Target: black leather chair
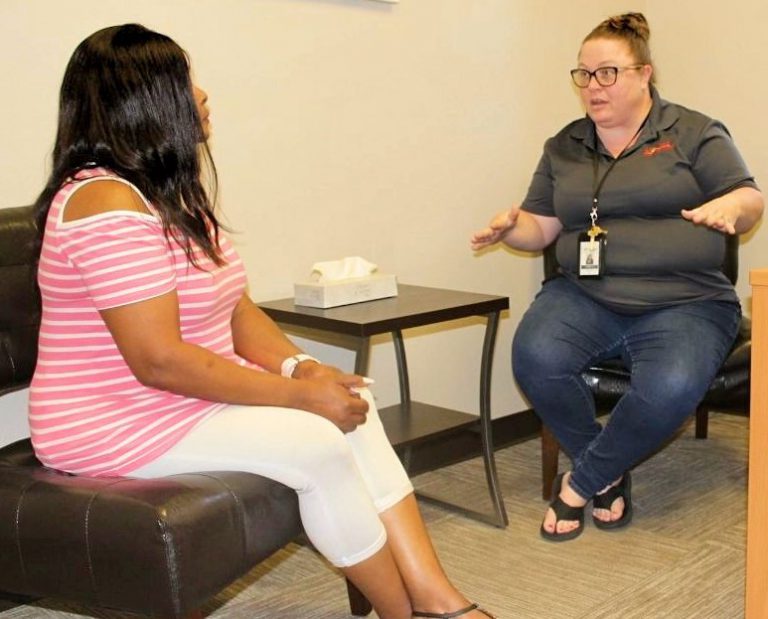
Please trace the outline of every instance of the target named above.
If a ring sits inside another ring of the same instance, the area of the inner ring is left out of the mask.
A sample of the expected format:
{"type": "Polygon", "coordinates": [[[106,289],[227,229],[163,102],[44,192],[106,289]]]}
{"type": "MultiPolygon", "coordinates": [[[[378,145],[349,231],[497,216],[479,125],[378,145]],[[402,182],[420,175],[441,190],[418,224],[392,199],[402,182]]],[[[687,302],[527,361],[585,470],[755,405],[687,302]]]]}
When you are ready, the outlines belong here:
{"type": "MultiPolygon", "coordinates": [[[[295,491],[270,479],[242,472],[212,472],[178,475],[152,480],[120,478],[88,478],[64,474],[44,468],[35,457],[28,438],[0,448],[0,591],[14,596],[61,598],[88,605],[113,608],[151,616],[171,618],[200,617],[201,604],[302,533],[295,491]]],[[[35,232],[30,207],[0,209],[0,396],[28,385],[35,363],[40,311],[31,245],[35,232]]],[[[365,615],[371,611],[371,605],[353,585],[347,582],[352,614],[365,615]]]]}
{"type": "MultiPolygon", "coordinates": [[[[749,318],[743,317],[739,334],[730,353],[695,412],[695,434],[697,438],[706,438],[708,433],[708,416],[710,410],[748,414],[750,390],[751,328],[749,318]]],[[[609,412],[630,386],[630,373],[619,358],[607,360],[587,369],[582,375],[594,396],[599,414],[609,412]]],[[[547,500],[551,497],[552,485],[558,471],[559,444],[547,427],[542,425],[542,497],[547,500]]],[[[739,240],[737,236],[727,236],[726,253],[722,269],[732,283],[736,283],[738,275],[738,262],[739,240]]],[[[559,268],[553,243],[543,251],[545,279],[556,276],[559,268]]]]}

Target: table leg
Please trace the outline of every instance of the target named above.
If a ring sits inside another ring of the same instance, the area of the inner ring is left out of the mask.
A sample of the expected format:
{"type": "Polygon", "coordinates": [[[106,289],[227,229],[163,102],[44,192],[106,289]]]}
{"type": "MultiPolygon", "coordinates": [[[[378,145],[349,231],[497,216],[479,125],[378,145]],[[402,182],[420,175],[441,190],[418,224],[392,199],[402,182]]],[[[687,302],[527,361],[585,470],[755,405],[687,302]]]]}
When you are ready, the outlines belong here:
{"type": "MultiPolygon", "coordinates": [[[[400,396],[400,402],[406,414],[410,415],[410,405],[411,401],[406,353],[401,330],[398,329],[391,332],[394,348],[397,366],[400,396]]],[[[410,473],[412,458],[412,446],[406,446],[402,451],[402,460],[405,470],[410,473]]]]}
{"type": "Polygon", "coordinates": [[[451,507],[468,516],[504,529],[508,524],[508,518],[502,497],[496,469],[492,434],[491,401],[490,391],[493,355],[499,320],[499,312],[493,312],[486,315],[487,320],[481,361],[480,384],[480,429],[482,452],[487,485],[493,507],[493,513],[489,514],[458,504],[424,491],[418,490],[417,494],[421,497],[439,505],[451,507]]]}
{"type": "Polygon", "coordinates": [[[493,504],[497,526],[506,527],[508,523],[508,519],[502,497],[496,469],[492,432],[491,403],[491,379],[493,356],[499,319],[499,313],[495,312],[487,315],[487,321],[481,363],[480,392],[480,417],[482,448],[487,482],[493,504]]]}
{"type": "Polygon", "coordinates": [[[369,337],[361,337],[356,339],[355,357],[354,372],[355,374],[363,376],[367,375],[369,361],[370,339],[369,337]]]}
{"type": "Polygon", "coordinates": [[[392,330],[392,335],[396,358],[398,373],[400,396],[401,403],[406,407],[410,407],[411,399],[409,385],[409,379],[406,356],[404,344],[401,330],[392,330]]]}

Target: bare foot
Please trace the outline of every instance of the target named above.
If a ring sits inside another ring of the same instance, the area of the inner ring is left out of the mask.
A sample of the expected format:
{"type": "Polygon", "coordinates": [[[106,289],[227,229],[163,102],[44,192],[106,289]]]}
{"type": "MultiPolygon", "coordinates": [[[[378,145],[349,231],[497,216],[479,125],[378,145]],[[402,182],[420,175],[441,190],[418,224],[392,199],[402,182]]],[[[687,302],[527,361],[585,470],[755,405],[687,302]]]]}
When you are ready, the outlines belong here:
{"type": "Polygon", "coordinates": [[[490,612],[480,608],[475,604],[470,604],[468,603],[460,608],[468,610],[460,615],[454,614],[458,612],[455,608],[451,611],[436,611],[432,610],[428,612],[422,611],[414,611],[414,617],[433,616],[431,617],[443,616],[443,614],[447,617],[460,617],[463,619],[481,619],[496,618],[490,612]]]}
{"type": "MultiPolygon", "coordinates": [[[[549,533],[564,534],[575,530],[580,526],[580,522],[576,520],[557,520],[554,510],[550,507],[547,511],[542,525],[543,529],[549,533]]],[[[570,476],[570,472],[563,474],[559,497],[564,503],[569,506],[578,508],[586,505],[587,501],[573,490],[568,483],[570,476]]]]}
{"type": "Polygon", "coordinates": [[[593,521],[598,528],[605,529],[617,529],[626,526],[632,519],[633,514],[631,496],[631,487],[632,483],[630,472],[626,472],[623,476],[593,497],[593,521]]]}
{"type": "MultiPolygon", "coordinates": [[[[617,497],[611,504],[610,509],[603,509],[599,508],[593,509],[593,516],[599,520],[606,522],[612,522],[621,518],[624,511],[624,501],[623,497],[617,497]]],[[[622,478],[620,478],[596,494],[599,496],[605,494],[609,489],[617,486],[621,482],[622,478]]]]}

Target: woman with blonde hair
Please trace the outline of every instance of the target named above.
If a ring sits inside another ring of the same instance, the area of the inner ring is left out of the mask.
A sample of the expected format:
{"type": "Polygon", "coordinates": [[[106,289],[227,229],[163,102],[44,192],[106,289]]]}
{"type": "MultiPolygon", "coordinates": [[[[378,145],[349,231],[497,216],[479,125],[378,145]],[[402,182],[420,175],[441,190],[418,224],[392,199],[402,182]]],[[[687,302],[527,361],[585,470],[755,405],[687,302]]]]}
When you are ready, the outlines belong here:
{"type": "Polygon", "coordinates": [[[540,534],[550,542],[573,539],[584,531],[584,506],[592,500],[594,526],[609,531],[628,525],[632,518],[630,468],[660,447],[698,405],[733,344],[741,317],[739,300],[729,279],[721,272],[727,236],[749,231],[763,214],[763,198],[722,122],[662,99],[654,85],[654,70],[649,47],[650,28],[642,13],[629,13],[604,20],[584,38],[571,77],[587,113],[547,141],[523,204],[497,214],[488,226],[471,237],[474,250],[500,242],[516,249],[538,251],[555,242],[560,275],[546,282],[518,326],[513,343],[513,368],[518,384],[572,461],[572,470],[558,476],[540,534]],[[594,397],[580,375],[589,365],[620,356],[631,372],[631,389],[618,401],[604,428],[596,421],[594,397]]]}

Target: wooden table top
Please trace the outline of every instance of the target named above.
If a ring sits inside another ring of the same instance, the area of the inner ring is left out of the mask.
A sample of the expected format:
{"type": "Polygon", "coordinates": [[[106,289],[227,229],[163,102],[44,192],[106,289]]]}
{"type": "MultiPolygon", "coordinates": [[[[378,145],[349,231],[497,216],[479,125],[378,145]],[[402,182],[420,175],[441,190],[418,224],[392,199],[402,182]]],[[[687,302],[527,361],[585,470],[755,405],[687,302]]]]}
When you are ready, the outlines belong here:
{"type": "Polygon", "coordinates": [[[284,324],[324,330],[347,335],[366,337],[395,330],[427,325],[472,316],[499,312],[509,308],[509,297],[403,284],[398,284],[398,296],[324,309],[295,305],[293,297],[256,303],[274,320],[284,324]]]}

